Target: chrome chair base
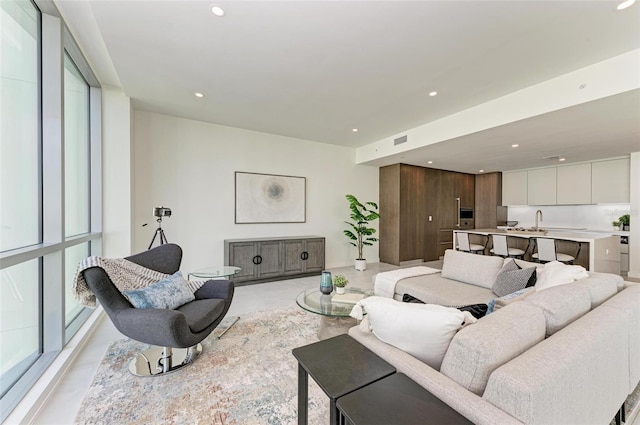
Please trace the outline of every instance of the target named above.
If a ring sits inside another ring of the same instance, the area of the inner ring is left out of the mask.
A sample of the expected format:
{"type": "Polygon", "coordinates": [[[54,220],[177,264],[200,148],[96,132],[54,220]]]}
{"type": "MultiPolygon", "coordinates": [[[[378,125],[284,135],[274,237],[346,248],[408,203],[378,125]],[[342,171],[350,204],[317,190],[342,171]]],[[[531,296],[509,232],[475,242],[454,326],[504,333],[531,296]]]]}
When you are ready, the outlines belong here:
{"type": "Polygon", "coordinates": [[[202,345],[198,344],[188,348],[179,348],[152,346],[132,359],[129,364],[129,370],[132,374],[140,377],[159,376],[173,372],[191,364],[202,352],[202,345]]]}

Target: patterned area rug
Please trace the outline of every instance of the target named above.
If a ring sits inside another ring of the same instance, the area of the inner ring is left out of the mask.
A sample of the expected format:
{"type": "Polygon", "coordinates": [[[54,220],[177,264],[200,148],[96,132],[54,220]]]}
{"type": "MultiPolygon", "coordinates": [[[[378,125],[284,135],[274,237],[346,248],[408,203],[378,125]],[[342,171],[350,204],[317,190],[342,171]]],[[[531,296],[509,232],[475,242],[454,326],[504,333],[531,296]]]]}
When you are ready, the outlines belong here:
{"type": "MultiPolygon", "coordinates": [[[[297,362],[291,353],[291,349],[317,341],[318,317],[300,310],[281,310],[255,313],[243,316],[220,340],[213,334],[203,341],[203,353],[191,366],[163,377],[143,378],[135,377],[128,372],[128,363],[134,354],[149,346],[127,339],[119,340],[110,345],[75,420],[76,424],[155,424],[276,425],[297,423],[297,362]]],[[[328,399],[313,380],[309,378],[309,423],[321,425],[329,422],[328,399]]],[[[221,330],[230,322],[226,317],[221,330]]]]}

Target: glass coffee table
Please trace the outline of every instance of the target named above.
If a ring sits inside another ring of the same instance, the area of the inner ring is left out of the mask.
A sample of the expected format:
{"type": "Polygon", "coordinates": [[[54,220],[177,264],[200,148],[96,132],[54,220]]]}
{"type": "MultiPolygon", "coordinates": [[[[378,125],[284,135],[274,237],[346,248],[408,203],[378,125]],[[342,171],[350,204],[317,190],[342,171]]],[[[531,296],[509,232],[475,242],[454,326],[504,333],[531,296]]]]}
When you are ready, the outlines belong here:
{"type": "Polygon", "coordinates": [[[373,289],[349,288],[345,288],[345,296],[338,295],[333,292],[327,295],[321,293],[319,289],[311,289],[301,292],[296,299],[296,303],[303,309],[312,313],[320,315],[320,326],[318,332],[318,337],[322,340],[338,335],[347,333],[349,328],[356,325],[357,321],[349,316],[352,309],[355,304],[355,300],[339,302],[339,298],[363,298],[373,295],[373,289]]]}

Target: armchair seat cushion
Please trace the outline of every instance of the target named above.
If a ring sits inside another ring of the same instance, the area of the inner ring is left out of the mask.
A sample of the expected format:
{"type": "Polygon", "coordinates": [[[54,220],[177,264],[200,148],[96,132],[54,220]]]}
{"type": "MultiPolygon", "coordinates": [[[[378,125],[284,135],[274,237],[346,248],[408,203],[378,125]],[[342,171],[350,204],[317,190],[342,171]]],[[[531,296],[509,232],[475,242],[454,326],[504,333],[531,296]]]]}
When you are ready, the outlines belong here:
{"type": "Polygon", "coordinates": [[[199,299],[183,305],[177,308],[176,310],[184,314],[188,325],[191,331],[195,333],[202,331],[212,324],[223,313],[225,305],[225,300],[221,299],[199,299]]]}

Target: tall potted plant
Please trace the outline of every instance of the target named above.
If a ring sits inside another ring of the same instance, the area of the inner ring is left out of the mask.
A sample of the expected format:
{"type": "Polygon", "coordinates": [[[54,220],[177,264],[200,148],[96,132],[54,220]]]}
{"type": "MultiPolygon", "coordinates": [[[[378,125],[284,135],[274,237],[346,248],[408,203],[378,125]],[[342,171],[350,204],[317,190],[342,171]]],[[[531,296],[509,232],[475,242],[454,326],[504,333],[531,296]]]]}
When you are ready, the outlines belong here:
{"type": "Polygon", "coordinates": [[[361,271],[366,269],[366,260],[363,255],[363,249],[364,245],[371,246],[379,240],[373,236],[376,232],[375,228],[369,227],[369,223],[379,218],[378,207],[376,203],[372,202],[367,202],[363,203],[359,202],[355,196],[348,194],[345,196],[349,203],[349,207],[351,212],[350,217],[353,222],[344,221],[351,226],[351,229],[344,230],[344,234],[350,239],[349,243],[358,248],[358,257],[355,261],[355,269],[361,271]]]}

